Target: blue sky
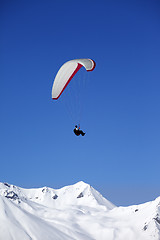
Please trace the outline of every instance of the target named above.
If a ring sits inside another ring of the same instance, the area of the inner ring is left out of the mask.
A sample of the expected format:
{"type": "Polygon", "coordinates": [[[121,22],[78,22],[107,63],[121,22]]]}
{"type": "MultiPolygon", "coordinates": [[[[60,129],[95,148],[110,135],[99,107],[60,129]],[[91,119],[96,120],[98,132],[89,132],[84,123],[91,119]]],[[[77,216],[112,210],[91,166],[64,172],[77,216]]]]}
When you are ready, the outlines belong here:
{"type": "Polygon", "coordinates": [[[34,187],[48,186],[56,188],[75,183],[81,180],[90,184],[116,205],[124,205],[135,204],[151,200],[160,195],[159,183],[160,179],[160,46],[160,2],[156,0],[148,1],[107,1],[45,1],[1,1],[0,14],[0,54],[0,110],[1,114],[0,121],[0,154],[1,168],[0,181],[10,183],[27,188],[34,187]],[[60,102],[54,102],[51,98],[51,91],[54,77],[62,64],[66,61],[75,58],[93,58],[96,62],[96,68],[90,75],[89,86],[87,90],[83,120],[81,126],[87,132],[84,138],[74,136],[72,130],[75,124],[67,115],[62,94],[60,102]]]}

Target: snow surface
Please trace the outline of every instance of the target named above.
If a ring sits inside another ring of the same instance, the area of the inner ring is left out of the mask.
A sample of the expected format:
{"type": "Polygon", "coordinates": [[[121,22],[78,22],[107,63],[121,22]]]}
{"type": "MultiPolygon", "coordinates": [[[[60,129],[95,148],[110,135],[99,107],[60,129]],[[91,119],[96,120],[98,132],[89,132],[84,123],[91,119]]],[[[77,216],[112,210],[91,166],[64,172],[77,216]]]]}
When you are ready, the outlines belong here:
{"type": "Polygon", "coordinates": [[[0,239],[3,240],[73,240],[141,240],[160,240],[160,197],[148,203],[126,207],[117,207],[102,196],[102,195],[89,185],[83,182],[78,182],[78,183],[55,190],[51,188],[45,187],[37,189],[25,189],[5,183],[0,183],[0,239]]]}

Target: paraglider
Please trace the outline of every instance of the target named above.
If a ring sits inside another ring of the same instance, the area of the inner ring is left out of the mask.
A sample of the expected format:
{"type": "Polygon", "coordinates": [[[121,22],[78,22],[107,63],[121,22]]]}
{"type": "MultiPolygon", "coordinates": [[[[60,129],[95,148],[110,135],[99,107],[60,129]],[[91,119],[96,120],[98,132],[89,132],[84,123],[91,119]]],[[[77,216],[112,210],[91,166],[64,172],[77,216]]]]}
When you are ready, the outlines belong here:
{"type": "MultiPolygon", "coordinates": [[[[76,59],[68,61],[62,65],[57,74],[54,80],[53,86],[52,89],[52,99],[55,100],[59,99],[59,98],[70,82],[80,69],[83,67],[85,68],[87,72],[92,71],[94,70],[95,66],[95,62],[91,59],[76,59]]],[[[79,128],[78,128],[76,124],[74,131],[75,135],[79,136],[80,135],[84,136],[86,134],[79,128]]]]}
{"type": "Polygon", "coordinates": [[[75,130],[73,130],[76,136],[82,135],[83,137],[85,134],[81,129],[80,131],[80,126],[79,128],[76,124],[74,129],[75,130]]]}

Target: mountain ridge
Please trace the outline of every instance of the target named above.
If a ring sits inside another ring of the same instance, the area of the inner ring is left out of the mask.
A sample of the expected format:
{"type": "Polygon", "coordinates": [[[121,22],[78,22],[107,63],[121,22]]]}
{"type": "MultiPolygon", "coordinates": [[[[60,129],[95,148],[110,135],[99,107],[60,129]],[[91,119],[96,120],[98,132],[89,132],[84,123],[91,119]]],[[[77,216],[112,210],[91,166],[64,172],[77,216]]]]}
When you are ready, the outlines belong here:
{"type": "Polygon", "coordinates": [[[63,187],[59,189],[54,189],[46,187],[38,188],[26,189],[5,183],[0,183],[0,239],[11,240],[22,240],[52,240],[66,240],[70,239],[77,240],[107,240],[122,240],[126,239],[133,240],[137,239],[138,240],[160,240],[160,196],[154,200],[143,204],[124,207],[117,207],[105,198],[89,184],[88,184],[81,181],[75,184],[63,187]]]}

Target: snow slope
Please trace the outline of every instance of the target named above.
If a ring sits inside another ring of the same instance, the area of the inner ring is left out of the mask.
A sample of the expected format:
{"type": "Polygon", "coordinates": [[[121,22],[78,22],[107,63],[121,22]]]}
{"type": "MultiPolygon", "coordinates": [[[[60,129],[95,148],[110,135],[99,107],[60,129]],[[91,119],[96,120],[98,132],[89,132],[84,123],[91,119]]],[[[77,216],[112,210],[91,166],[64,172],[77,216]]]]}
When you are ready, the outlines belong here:
{"type": "Polygon", "coordinates": [[[25,189],[4,183],[0,183],[0,239],[5,240],[77,240],[136,240],[160,240],[160,197],[153,201],[144,204],[127,207],[116,207],[93,188],[89,185],[83,182],[79,182],[75,184],[55,190],[47,187],[36,189],[25,189]]]}

